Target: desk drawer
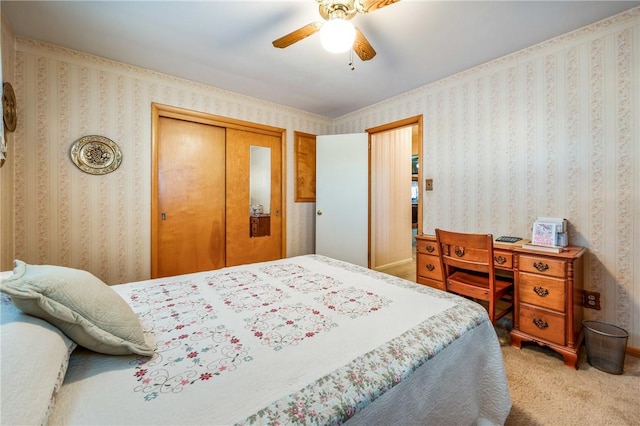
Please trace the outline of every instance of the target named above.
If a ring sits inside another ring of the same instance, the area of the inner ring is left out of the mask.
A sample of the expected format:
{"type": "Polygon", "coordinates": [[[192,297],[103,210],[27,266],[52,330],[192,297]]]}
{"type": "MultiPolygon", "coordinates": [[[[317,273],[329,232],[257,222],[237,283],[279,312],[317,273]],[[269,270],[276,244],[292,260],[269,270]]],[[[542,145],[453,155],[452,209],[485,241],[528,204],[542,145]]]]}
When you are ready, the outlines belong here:
{"type": "Polygon", "coordinates": [[[439,256],[439,251],[437,243],[435,240],[431,240],[417,239],[417,244],[416,249],[417,253],[423,253],[435,256],[439,256]]]}
{"type": "Polygon", "coordinates": [[[495,248],[493,252],[494,264],[495,268],[513,270],[513,252],[496,249],[495,248]]]}
{"type": "Polygon", "coordinates": [[[547,276],[552,276],[560,278],[565,278],[566,274],[566,264],[564,260],[560,259],[556,259],[540,256],[520,254],[518,260],[518,269],[521,271],[544,275],[547,276]]]}
{"type": "Polygon", "coordinates": [[[544,309],[534,307],[520,302],[519,325],[519,329],[523,332],[535,337],[554,343],[561,345],[565,345],[565,315],[557,313],[544,309]]]}
{"type": "Polygon", "coordinates": [[[539,275],[520,272],[518,275],[518,294],[520,301],[526,303],[537,306],[555,310],[561,312],[565,312],[565,281],[556,278],[544,277],[539,275]]]}
{"type": "Polygon", "coordinates": [[[417,256],[417,275],[421,277],[428,278],[435,280],[442,281],[442,271],[439,256],[434,256],[426,255],[422,254],[417,256]]]}

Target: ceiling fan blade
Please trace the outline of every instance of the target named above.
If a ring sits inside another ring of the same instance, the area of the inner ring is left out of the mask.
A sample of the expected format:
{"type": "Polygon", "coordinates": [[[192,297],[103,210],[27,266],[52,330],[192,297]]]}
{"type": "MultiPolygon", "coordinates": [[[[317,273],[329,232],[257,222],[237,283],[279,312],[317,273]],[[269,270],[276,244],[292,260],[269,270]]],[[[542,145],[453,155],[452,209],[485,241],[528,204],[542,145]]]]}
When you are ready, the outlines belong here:
{"type": "Polygon", "coordinates": [[[279,48],[284,48],[289,46],[319,31],[322,25],[321,23],[315,22],[306,25],[276,40],[272,42],[273,46],[279,48]]]}
{"type": "Polygon", "coordinates": [[[374,11],[390,5],[400,0],[361,0],[361,4],[364,11],[366,13],[374,11]]]}
{"type": "Polygon", "coordinates": [[[372,59],[376,54],[376,52],[361,31],[356,27],[356,33],[355,40],[353,45],[353,49],[363,62],[372,59]]]}

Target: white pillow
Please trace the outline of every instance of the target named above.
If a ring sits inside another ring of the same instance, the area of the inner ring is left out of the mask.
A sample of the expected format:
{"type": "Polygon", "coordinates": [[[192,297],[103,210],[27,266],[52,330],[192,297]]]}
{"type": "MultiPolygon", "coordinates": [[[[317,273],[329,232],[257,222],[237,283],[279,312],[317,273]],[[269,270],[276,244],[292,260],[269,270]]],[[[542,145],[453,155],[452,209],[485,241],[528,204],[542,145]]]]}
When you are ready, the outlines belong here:
{"type": "Polygon", "coordinates": [[[78,344],[94,351],[114,355],[137,354],[151,356],[155,349],[146,341],[139,319],[128,304],[111,288],[89,272],[65,267],[46,265],[29,265],[16,259],[13,275],[0,284],[0,291],[10,295],[16,307],[25,313],[44,319],[57,327],[78,344]]]}
{"type": "Polygon", "coordinates": [[[7,295],[0,294],[0,339],[2,343],[0,355],[0,393],[2,397],[2,411],[1,416],[2,424],[13,425],[43,425],[48,423],[49,415],[53,407],[57,393],[63,381],[69,362],[69,355],[77,345],[54,326],[38,318],[23,314],[16,308],[7,295]]]}

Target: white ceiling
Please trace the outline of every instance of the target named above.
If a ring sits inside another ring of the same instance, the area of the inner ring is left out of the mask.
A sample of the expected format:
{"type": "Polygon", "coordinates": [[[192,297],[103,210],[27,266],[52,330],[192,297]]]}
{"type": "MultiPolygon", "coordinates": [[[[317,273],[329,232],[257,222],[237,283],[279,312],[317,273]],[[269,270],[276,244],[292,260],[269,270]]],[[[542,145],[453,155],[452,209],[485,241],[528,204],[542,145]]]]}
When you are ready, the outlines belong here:
{"type": "Polygon", "coordinates": [[[348,66],[349,54],[329,54],[322,49],[317,33],[285,49],[273,48],[272,41],[313,21],[321,21],[315,0],[263,1],[22,1],[2,0],[0,4],[2,14],[16,35],[78,50],[333,118],[337,117],[562,34],[640,5],[640,1],[433,1],[403,0],[368,14],[356,16],[352,21],[364,34],[377,52],[377,56],[365,63],[353,54],[355,71],[348,66]]]}

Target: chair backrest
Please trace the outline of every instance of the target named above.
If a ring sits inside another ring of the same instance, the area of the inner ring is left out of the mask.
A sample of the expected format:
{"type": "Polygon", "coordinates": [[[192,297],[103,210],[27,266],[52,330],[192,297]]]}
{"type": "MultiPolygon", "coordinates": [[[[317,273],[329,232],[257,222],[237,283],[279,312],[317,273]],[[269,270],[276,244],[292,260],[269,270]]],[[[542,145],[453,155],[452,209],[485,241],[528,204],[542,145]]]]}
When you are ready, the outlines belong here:
{"type": "Polygon", "coordinates": [[[436,229],[436,237],[441,254],[442,263],[445,279],[451,273],[453,268],[484,273],[488,274],[492,279],[495,273],[493,259],[493,236],[490,234],[484,234],[462,233],[436,229]]]}
{"type": "Polygon", "coordinates": [[[440,251],[443,279],[447,290],[473,299],[488,302],[489,319],[493,323],[513,310],[513,280],[509,278],[497,277],[495,271],[493,256],[493,236],[489,234],[480,234],[458,233],[436,229],[436,237],[440,251]]]}

